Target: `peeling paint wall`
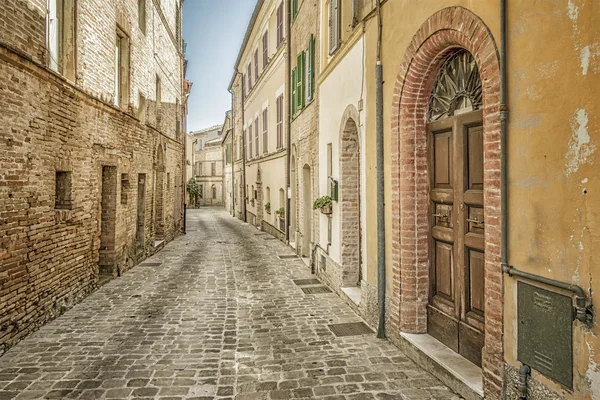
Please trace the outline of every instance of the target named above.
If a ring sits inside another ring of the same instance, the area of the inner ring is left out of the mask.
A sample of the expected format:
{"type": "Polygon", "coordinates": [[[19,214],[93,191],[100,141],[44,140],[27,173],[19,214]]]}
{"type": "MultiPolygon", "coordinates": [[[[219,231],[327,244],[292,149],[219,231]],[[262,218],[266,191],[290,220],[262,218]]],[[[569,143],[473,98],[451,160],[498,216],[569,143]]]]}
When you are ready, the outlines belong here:
{"type": "MultiPolygon", "coordinates": [[[[593,290],[595,281],[600,280],[600,239],[598,218],[600,211],[600,181],[598,149],[600,142],[600,101],[597,96],[600,85],[600,3],[595,0],[554,0],[542,3],[531,1],[519,2],[508,0],[508,39],[509,135],[508,139],[509,209],[509,264],[521,270],[581,286],[592,296],[594,304],[600,304],[600,296],[593,290]]],[[[573,393],[534,370],[532,375],[534,379],[567,399],[600,399],[600,340],[597,335],[598,325],[590,329],[575,321],[573,334],[574,388],[573,393]]],[[[506,361],[517,368],[516,280],[505,277],[505,337],[506,361]]]]}

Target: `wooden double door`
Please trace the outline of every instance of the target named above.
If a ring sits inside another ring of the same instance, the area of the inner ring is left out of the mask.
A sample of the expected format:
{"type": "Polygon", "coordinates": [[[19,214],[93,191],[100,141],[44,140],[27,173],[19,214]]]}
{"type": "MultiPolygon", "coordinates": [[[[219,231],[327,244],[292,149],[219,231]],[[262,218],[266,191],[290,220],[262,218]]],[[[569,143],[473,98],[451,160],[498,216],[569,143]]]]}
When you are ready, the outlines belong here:
{"type": "Polygon", "coordinates": [[[475,364],[481,366],[481,353],[484,342],[484,247],[483,176],[483,127],[481,110],[448,118],[428,124],[430,186],[430,231],[429,240],[430,280],[428,314],[428,333],[475,364]]]}

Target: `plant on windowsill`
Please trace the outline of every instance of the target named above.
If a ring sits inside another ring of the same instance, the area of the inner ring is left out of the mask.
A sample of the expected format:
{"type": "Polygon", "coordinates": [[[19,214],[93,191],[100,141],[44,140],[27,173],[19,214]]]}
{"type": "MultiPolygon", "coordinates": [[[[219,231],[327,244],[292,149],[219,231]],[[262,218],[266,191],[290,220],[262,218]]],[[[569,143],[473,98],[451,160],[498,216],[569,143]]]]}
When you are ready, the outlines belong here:
{"type": "Polygon", "coordinates": [[[316,199],[313,204],[313,209],[315,210],[320,209],[322,214],[328,215],[332,214],[332,200],[330,196],[326,195],[316,199]]]}
{"type": "Polygon", "coordinates": [[[271,207],[270,202],[269,202],[265,204],[265,209],[268,214],[271,214],[271,207]]]}
{"type": "Polygon", "coordinates": [[[276,213],[280,219],[284,219],[285,215],[285,209],[282,207],[276,211],[276,213]]]}

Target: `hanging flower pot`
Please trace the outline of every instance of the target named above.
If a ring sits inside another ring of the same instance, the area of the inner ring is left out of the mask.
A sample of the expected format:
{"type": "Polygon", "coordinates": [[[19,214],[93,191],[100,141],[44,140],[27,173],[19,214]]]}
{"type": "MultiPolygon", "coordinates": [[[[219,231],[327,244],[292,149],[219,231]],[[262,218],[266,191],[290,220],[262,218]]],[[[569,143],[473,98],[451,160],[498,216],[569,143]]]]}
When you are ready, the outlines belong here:
{"type": "Polygon", "coordinates": [[[316,210],[316,209],[320,209],[322,214],[329,215],[332,213],[332,200],[330,196],[322,196],[314,201],[313,205],[313,209],[316,210]]]}
{"type": "Polygon", "coordinates": [[[328,215],[332,214],[332,206],[330,205],[326,205],[320,208],[322,214],[328,215]]]}

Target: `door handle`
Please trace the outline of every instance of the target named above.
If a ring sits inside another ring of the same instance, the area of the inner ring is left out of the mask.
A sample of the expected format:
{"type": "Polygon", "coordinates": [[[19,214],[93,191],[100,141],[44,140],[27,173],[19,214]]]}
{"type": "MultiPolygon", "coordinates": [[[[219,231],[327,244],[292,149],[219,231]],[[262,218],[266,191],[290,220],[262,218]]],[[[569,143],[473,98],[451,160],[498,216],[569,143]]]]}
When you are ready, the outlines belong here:
{"type": "Polygon", "coordinates": [[[450,216],[447,214],[438,214],[435,213],[431,215],[438,218],[447,218],[450,216]]]}
{"type": "Polygon", "coordinates": [[[481,221],[476,218],[474,219],[468,219],[465,221],[470,222],[477,224],[484,225],[484,221],[482,219],[481,221]]]}

